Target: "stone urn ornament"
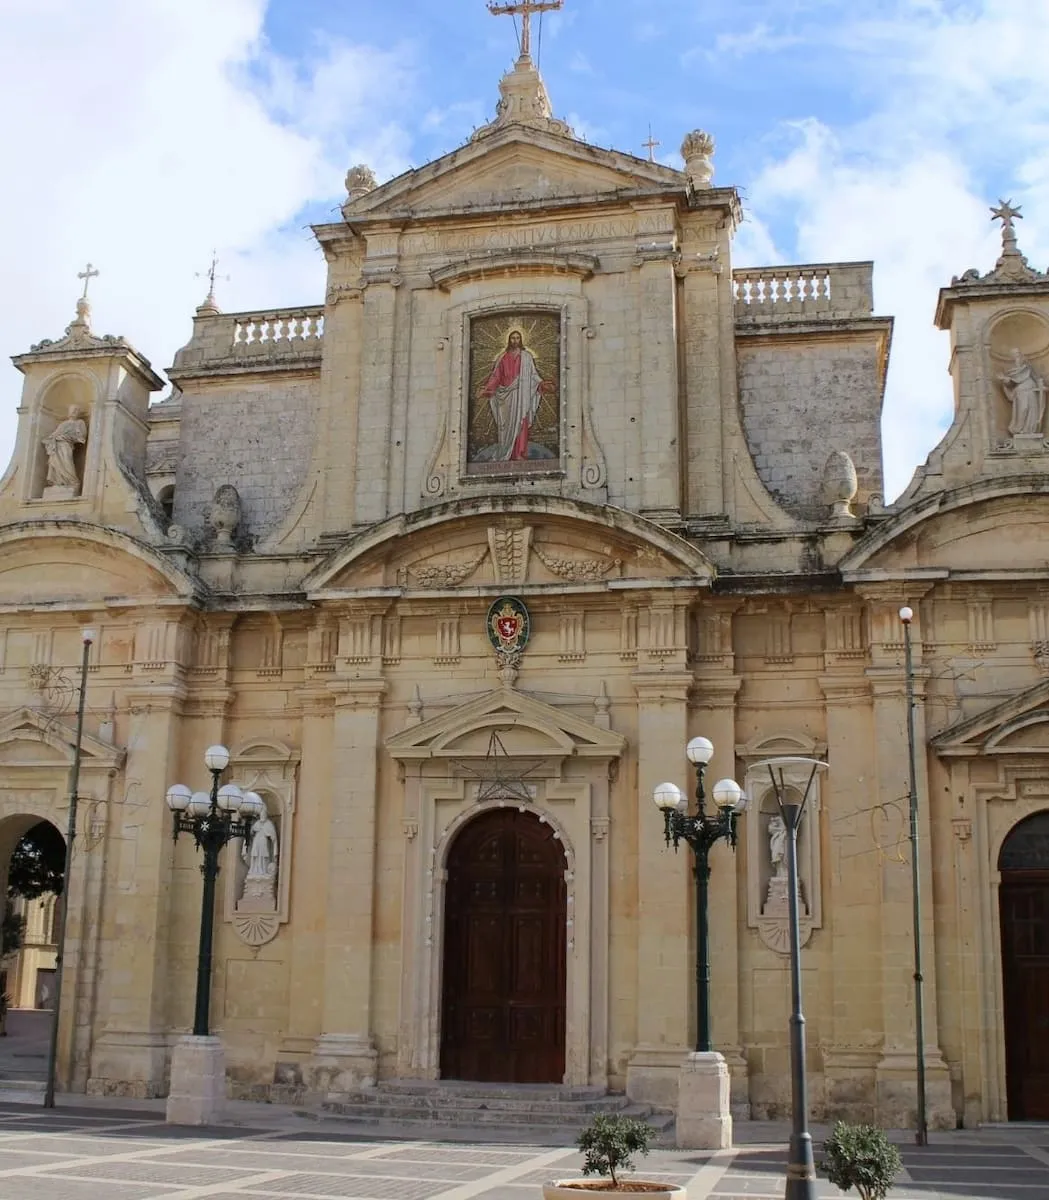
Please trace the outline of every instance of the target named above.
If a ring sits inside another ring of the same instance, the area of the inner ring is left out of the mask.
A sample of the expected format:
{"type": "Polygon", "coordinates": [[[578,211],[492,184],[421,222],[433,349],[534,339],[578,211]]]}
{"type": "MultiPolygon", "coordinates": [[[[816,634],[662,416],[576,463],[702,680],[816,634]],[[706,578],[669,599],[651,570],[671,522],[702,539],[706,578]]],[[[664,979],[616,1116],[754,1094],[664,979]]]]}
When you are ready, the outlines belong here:
{"type": "Polygon", "coordinates": [[[823,473],[823,499],[831,507],[831,519],[853,519],[851,505],[858,491],[858,478],[855,466],[850,456],[842,450],[835,450],[827,457],[823,473]]]}
{"type": "Polygon", "coordinates": [[[225,484],[216,489],[209,514],[209,523],[215,531],[215,548],[226,552],[233,549],[233,537],[240,523],[242,515],[242,506],[238,491],[233,485],[225,484]]]}
{"type": "Polygon", "coordinates": [[[715,147],[713,135],[701,130],[694,130],[686,135],[681,146],[681,153],[685,163],[685,172],[694,187],[698,189],[707,189],[711,187],[714,173],[713,158],[715,147]]]}
{"type": "Polygon", "coordinates": [[[684,1188],[666,1182],[648,1181],[633,1177],[625,1178],[623,1172],[633,1172],[634,1155],[648,1153],[655,1130],[645,1122],[617,1113],[604,1113],[596,1115],[578,1138],[578,1145],[584,1156],[583,1173],[585,1177],[598,1175],[598,1179],[559,1180],[543,1185],[543,1200],[578,1200],[587,1194],[642,1194],[660,1200],[674,1198],[685,1200],[687,1194],[684,1188]]]}

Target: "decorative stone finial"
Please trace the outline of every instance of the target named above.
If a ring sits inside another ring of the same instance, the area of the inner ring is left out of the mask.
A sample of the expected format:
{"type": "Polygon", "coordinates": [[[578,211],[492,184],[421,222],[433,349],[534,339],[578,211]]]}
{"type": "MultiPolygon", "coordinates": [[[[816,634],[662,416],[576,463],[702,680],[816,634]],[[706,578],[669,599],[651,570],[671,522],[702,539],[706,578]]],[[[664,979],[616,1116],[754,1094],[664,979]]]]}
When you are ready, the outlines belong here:
{"type": "Polygon", "coordinates": [[[345,185],[348,195],[348,202],[352,202],[374,190],[377,185],[377,181],[373,171],[366,165],[360,164],[351,167],[347,172],[345,179],[345,185]]]}
{"type": "MultiPolygon", "coordinates": [[[[216,303],[215,292],[216,273],[219,261],[216,251],[213,251],[212,259],[208,270],[203,273],[197,273],[197,278],[208,278],[209,288],[207,296],[201,305],[197,307],[196,314],[202,316],[219,315],[221,311],[216,303]]],[[[229,277],[221,277],[228,281],[229,277]]]]}
{"type": "Polygon", "coordinates": [[[823,474],[823,496],[826,503],[831,506],[831,519],[852,519],[854,515],[850,506],[858,491],[858,479],[854,463],[848,454],[840,450],[833,450],[826,461],[823,474]]]}
{"type": "Polygon", "coordinates": [[[711,188],[714,171],[712,160],[715,149],[715,142],[713,136],[703,130],[694,130],[686,135],[681,146],[681,154],[685,161],[685,172],[696,189],[711,188]]]}
{"type": "Polygon", "coordinates": [[[511,71],[504,75],[499,84],[500,96],[494,120],[476,130],[471,139],[476,141],[507,126],[516,124],[543,130],[565,137],[574,137],[574,131],[567,123],[554,117],[548,94],[541,75],[529,56],[522,55],[511,71]]]}
{"type": "Polygon", "coordinates": [[[233,485],[225,484],[216,489],[209,515],[209,523],[215,531],[215,547],[219,550],[233,550],[233,536],[239,526],[242,515],[242,506],[238,491],[233,485]]]}
{"type": "Polygon", "coordinates": [[[975,267],[952,279],[952,286],[995,283],[1023,283],[1047,280],[1049,274],[1033,269],[1019,249],[1014,221],[1022,218],[1021,207],[1012,205],[1011,200],[999,200],[997,206],[989,207],[993,220],[1001,221],[1002,250],[993,270],[986,274],[981,274],[975,267]]]}

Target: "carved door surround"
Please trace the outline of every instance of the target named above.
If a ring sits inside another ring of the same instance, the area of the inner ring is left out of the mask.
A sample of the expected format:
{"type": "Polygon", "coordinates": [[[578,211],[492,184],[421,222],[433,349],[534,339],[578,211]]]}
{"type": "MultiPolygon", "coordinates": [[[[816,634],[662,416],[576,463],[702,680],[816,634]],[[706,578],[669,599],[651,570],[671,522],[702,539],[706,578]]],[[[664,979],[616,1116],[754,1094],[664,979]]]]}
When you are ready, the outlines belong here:
{"type": "MultiPolygon", "coordinates": [[[[389,737],[385,749],[403,770],[405,858],[403,889],[401,1004],[397,1070],[398,1076],[437,1079],[440,1072],[440,1029],[447,856],[458,832],[480,813],[510,807],[534,813],[565,850],[566,953],[565,1083],[573,1085],[607,1085],[608,1032],[609,874],[608,842],[610,782],[626,745],[624,737],[510,688],[502,687],[389,737]],[[492,730],[498,731],[507,752],[509,769],[520,768],[516,786],[503,795],[485,777],[486,754],[492,730]]],[[[443,703],[427,697],[428,710],[443,703]]]]}
{"type": "Polygon", "coordinates": [[[964,1091],[978,1096],[966,1104],[966,1124],[1009,1120],[1006,1031],[1005,970],[1001,931],[1003,873],[999,866],[1002,849],[1011,832],[1025,819],[1049,807],[1049,678],[1019,692],[974,717],[956,723],[933,738],[931,744],[949,774],[949,793],[956,798],[949,818],[953,834],[954,888],[959,937],[973,946],[961,963],[962,985],[977,1003],[961,1005],[964,1091]]]}

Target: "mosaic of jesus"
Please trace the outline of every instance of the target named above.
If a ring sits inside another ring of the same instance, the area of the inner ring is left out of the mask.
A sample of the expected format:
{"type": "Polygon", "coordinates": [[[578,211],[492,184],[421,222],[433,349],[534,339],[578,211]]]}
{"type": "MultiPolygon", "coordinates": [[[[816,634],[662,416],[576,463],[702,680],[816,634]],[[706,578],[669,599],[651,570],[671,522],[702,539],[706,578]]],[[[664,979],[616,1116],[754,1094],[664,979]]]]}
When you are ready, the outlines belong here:
{"type": "Polygon", "coordinates": [[[470,404],[466,461],[471,474],[525,473],[555,469],[560,458],[560,401],[559,394],[561,341],[560,316],[551,312],[521,311],[472,319],[470,327],[470,404]]]}

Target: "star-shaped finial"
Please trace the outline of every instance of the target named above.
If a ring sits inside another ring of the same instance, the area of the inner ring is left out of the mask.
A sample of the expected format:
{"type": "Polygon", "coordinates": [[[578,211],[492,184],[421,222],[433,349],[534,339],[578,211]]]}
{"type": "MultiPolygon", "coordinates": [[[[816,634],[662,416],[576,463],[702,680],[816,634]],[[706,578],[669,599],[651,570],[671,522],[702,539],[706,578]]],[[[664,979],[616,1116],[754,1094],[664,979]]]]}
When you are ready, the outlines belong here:
{"type": "Polygon", "coordinates": [[[1016,217],[1022,219],[1022,214],[1020,206],[1013,206],[1010,200],[1006,201],[1000,199],[997,207],[991,207],[992,219],[1001,220],[1003,223],[1003,229],[1008,229],[1012,228],[1013,221],[1016,217]]]}

